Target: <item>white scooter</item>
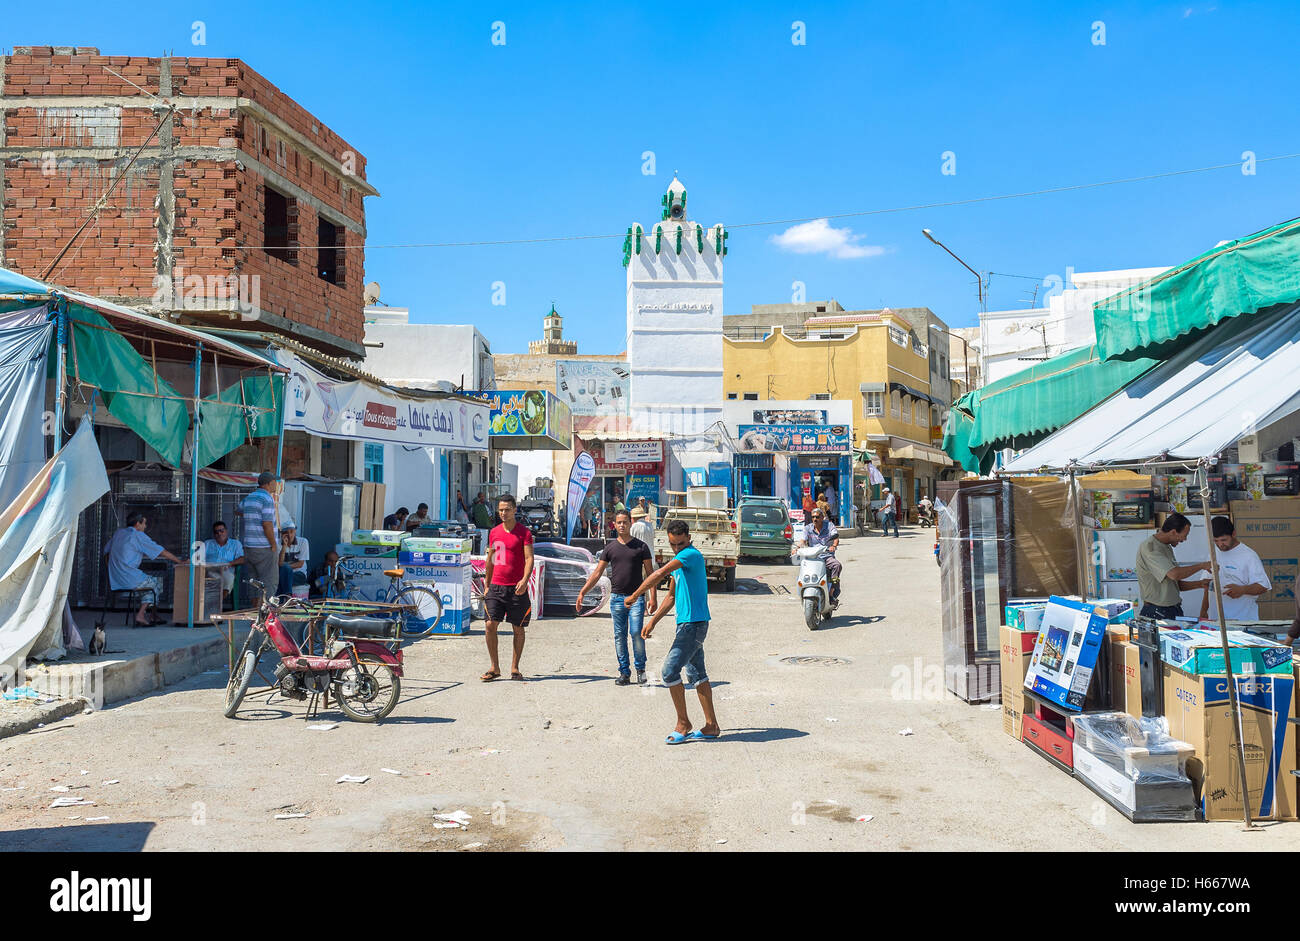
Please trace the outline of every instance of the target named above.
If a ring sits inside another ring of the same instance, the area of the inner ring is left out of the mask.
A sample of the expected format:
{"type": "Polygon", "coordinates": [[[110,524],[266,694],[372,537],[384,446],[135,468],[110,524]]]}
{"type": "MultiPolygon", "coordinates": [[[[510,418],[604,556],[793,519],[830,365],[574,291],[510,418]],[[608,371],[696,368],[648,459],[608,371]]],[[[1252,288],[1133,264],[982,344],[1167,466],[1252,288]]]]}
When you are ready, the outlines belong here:
{"type": "Polygon", "coordinates": [[[825,558],[827,554],[827,547],[822,545],[813,547],[802,547],[795,550],[800,564],[798,584],[807,629],[816,630],[823,621],[830,619],[833,608],[831,600],[831,590],[825,558]]]}

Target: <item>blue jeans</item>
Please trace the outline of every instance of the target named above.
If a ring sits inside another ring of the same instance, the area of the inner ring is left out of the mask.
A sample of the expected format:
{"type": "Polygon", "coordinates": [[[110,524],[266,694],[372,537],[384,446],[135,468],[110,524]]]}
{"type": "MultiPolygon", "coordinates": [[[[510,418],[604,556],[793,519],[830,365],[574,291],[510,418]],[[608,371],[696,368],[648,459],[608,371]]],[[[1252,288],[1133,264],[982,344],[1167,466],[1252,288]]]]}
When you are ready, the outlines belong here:
{"type": "Polygon", "coordinates": [[[279,578],[276,593],[281,595],[290,594],[294,584],[307,584],[307,576],[305,570],[295,570],[287,564],[281,564],[278,568],[279,578]]]}
{"type": "Polygon", "coordinates": [[[615,593],[610,596],[610,609],[613,623],[616,654],[620,676],[630,676],[628,647],[628,636],[632,638],[632,651],[637,672],[644,672],[646,664],[646,654],[645,641],[641,634],[644,619],[645,603],[644,596],[640,598],[629,608],[625,603],[625,595],[615,593]]]}
{"type": "Polygon", "coordinates": [[[683,669],[687,681],[697,685],[709,682],[705,666],[703,647],[709,625],[708,621],[678,623],[674,640],[661,668],[665,686],[673,687],[682,683],[683,669]]]}
{"type": "Polygon", "coordinates": [[[899,530],[896,513],[892,512],[886,512],[883,518],[882,535],[887,535],[891,525],[894,531],[894,536],[899,538],[899,530]]]}

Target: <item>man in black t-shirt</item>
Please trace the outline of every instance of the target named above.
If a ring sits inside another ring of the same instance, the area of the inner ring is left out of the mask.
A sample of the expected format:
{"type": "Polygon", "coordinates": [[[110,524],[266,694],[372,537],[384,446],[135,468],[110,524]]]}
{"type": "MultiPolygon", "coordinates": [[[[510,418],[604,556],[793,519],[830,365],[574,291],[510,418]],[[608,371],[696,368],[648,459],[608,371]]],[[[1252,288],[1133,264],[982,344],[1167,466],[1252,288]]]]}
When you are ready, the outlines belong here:
{"type": "Polygon", "coordinates": [[[617,537],[609,542],[599,555],[596,566],[578,594],[575,607],[581,613],[585,593],[595,585],[608,566],[610,570],[611,593],[610,607],[614,628],[616,654],[620,674],[615,684],[621,686],[630,685],[631,666],[635,664],[638,685],[647,684],[645,642],[641,635],[645,615],[654,611],[657,605],[655,589],[650,589],[648,608],[644,597],[640,597],[629,607],[625,602],[625,596],[634,593],[652,572],[652,551],[646,543],[629,535],[632,521],[629,511],[624,508],[616,512],[613,523],[617,537]],[[632,637],[632,664],[629,660],[627,637],[632,637]]]}

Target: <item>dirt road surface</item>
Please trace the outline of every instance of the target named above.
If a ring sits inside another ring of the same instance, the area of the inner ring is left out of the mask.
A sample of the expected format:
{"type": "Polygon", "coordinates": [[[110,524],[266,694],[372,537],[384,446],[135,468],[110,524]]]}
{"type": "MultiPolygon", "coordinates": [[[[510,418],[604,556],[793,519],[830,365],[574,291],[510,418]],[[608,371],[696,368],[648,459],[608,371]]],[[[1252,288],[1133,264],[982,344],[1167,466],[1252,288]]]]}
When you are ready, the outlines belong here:
{"type": "MultiPolygon", "coordinates": [[[[656,673],[672,637],[666,623],[648,643],[652,687],[617,687],[610,617],[542,620],[528,629],[524,682],[477,680],[487,665],[482,629],[464,638],[428,638],[409,646],[403,699],[390,719],[377,726],[351,722],[335,711],[307,721],[302,703],[249,698],[234,721],[221,716],[225,675],[202,675],[150,695],[0,742],[0,849],[93,850],[520,850],[1089,850],[1290,849],[1300,838],[1300,824],[1269,825],[1263,834],[1245,834],[1234,824],[1133,825],[1085,788],[1003,733],[998,710],[964,704],[943,690],[937,574],[930,530],[909,529],[901,539],[876,535],[844,541],[845,587],[840,616],[816,633],[806,630],[790,586],[796,569],[768,564],[743,564],[736,594],[713,593],[706,656],[724,736],[719,741],[666,746],[674,712],[656,673]],[[468,828],[439,828],[435,813],[472,814],[468,828]],[[90,799],[94,804],[51,809],[57,796],[90,799]],[[370,775],[364,784],[335,783],[344,775],[370,775]],[[322,721],[339,723],[329,732],[307,729],[322,721]]],[[[700,724],[698,700],[688,691],[693,720],[700,724]]]]}

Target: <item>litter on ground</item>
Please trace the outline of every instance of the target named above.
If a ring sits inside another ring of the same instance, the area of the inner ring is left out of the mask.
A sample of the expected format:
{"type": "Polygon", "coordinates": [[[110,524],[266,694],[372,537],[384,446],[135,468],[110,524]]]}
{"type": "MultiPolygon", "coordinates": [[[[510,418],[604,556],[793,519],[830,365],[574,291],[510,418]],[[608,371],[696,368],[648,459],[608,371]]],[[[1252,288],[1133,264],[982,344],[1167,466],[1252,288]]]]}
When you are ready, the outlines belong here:
{"type": "Polygon", "coordinates": [[[441,829],[457,828],[466,829],[473,816],[463,810],[459,810],[455,812],[434,814],[434,817],[437,822],[433,823],[434,828],[441,829]]]}
{"type": "Polygon", "coordinates": [[[402,771],[389,768],[381,768],[380,771],[394,775],[400,776],[404,773],[402,771]]]}
{"type": "Polygon", "coordinates": [[[335,783],[355,783],[359,784],[367,782],[371,776],[367,775],[345,775],[340,776],[335,783]]]}
{"type": "Polygon", "coordinates": [[[910,736],[914,734],[913,730],[909,727],[910,728],[904,728],[897,733],[902,736],[910,736]]]}
{"type": "Polygon", "coordinates": [[[79,798],[65,797],[55,798],[53,803],[49,807],[53,809],[72,806],[93,806],[95,801],[79,798]]]}
{"type": "Polygon", "coordinates": [[[334,729],[338,727],[338,723],[326,723],[324,724],[320,724],[309,726],[308,725],[307,730],[316,731],[326,731],[334,729]]]}

